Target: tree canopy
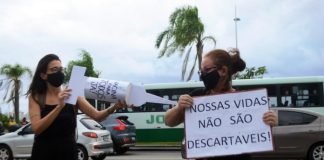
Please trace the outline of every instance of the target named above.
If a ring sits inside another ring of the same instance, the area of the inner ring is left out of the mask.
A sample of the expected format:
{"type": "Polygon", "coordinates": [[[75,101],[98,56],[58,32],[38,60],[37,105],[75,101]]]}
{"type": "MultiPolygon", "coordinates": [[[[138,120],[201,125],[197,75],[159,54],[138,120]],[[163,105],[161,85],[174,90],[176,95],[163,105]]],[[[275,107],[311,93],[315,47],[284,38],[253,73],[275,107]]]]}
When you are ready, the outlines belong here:
{"type": "Polygon", "coordinates": [[[99,77],[100,73],[100,72],[95,70],[93,64],[93,60],[90,54],[90,53],[85,50],[81,50],[80,57],[82,58],[79,60],[73,60],[69,62],[66,70],[65,71],[65,82],[68,82],[70,78],[73,66],[75,66],[73,65],[85,67],[87,68],[86,71],[85,76],[92,77],[99,77]]]}
{"type": "Polygon", "coordinates": [[[198,15],[198,7],[186,6],[181,8],[177,8],[169,17],[169,26],[157,36],[155,47],[161,49],[159,53],[158,58],[160,58],[164,56],[168,57],[177,52],[179,52],[181,57],[184,53],[186,49],[187,51],[182,66],[182,70],[181,79],[185,81],[185,76],[187,72],[187,68],[190,55],[192,47],[195,45],[196,49],[196,53],[194,62],[186,79],[187,81],[191,79],[197,62],[198,60],[198,70],[200,70],[201,63],[204,44],[203,43],[207,40],[211,40],[215,47],[216,43],[215,37],[209,36],[204,36],[204,25],[201,21],[198,15]]]}
{"type": "Polygon", "coordinates": [[[5,76],[6,78],[5,80],[4,78],[0,84],[0,89],[5,89],[5,93],[3,97],[3,101],[4,100],[8,103],[12,102],[14,106],[14,110],[15,118],[16,123],[19,123],[19,97],[21,93],[22,87],[23,89],[22,84],[21,77],[26,74],[31,78],[32,76],[32,72],[28,67],[24,67],[19,64],[12,65],[10,64],[4,64],[0,69],[0,74],[5,76]]]}

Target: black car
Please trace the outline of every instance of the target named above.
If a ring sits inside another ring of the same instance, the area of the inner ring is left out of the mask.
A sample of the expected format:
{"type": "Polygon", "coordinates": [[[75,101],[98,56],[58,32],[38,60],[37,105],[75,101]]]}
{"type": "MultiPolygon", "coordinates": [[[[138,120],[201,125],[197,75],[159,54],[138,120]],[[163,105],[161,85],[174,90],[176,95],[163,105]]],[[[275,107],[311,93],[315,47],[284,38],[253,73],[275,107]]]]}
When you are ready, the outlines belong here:
{"type": "Polygon", "coordinates": [[[110,131],[114,146],[114,152],[117,154],[123,154],[128,151],[130,146],[135,146],[136,140],[136,130],[135,126],[132,122],[128,121],[128,116],[122,115],[113,114],[109,116],[104,120],[100,123],[109,131],[110,131]]]}

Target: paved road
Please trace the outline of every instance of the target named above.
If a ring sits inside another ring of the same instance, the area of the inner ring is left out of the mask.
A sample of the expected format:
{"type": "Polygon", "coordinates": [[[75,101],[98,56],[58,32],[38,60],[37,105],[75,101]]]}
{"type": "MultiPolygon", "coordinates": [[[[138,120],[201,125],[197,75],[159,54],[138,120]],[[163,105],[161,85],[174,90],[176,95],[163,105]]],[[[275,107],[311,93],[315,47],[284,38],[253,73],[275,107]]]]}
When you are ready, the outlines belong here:
{"type": "Polygon", "coordinates": [[[122,155],[110,155],[105,158],[105,160],[182,160],[180,151],[129,151],[122,155]]]}
{"type": "MultiPolygon", "coordinates": [[[[126,152],[125,155],[110,155],[105,158],[105,160],[182,160],[181,156],[181,152],[177,150],[133,150],[126,152]]],[[[252,159],[255,160],[272,160],[274,159],[257,158],[252,159]]],[[[297,159],[275,159],[278,160],[299,160],[297,159]]]]}

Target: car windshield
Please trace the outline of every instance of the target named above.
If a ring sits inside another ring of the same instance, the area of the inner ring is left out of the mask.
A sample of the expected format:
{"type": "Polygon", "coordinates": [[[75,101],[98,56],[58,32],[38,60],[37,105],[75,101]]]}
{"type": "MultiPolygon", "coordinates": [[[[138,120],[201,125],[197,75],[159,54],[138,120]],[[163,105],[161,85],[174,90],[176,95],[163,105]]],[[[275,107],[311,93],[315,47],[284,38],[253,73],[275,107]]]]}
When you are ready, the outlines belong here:
{"type": "Polygon", "coordinates": [[[104,128],[103,126],[94,120],[92,119],[86,118],[84,118],[80,120],[83,125],[87,128],[91,130],[103,130],[104,128]]]}

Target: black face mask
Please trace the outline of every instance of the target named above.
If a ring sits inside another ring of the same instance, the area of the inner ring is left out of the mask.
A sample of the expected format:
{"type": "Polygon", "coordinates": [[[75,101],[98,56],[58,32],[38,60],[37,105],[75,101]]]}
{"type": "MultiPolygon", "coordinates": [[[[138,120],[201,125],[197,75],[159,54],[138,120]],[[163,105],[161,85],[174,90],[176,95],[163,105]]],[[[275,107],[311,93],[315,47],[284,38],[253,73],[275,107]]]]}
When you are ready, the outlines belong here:
{"type": "Polygon", "coordinates": [[[60,71],[50,74],[48,74],[48,78],[47,81],[53,86],[58,87],[62,85],[64,81],[64,73],[60,71]]]}
{"type": "Polygon", "coordinates": [[[217,70],[213,70],[213,71],[206,73],[201,74],[201,76],[200,77],[203,82],[206,89],[206,90],[210,90],[214,88],[217,84],[219,80],[220,76],[217,70]]]}

